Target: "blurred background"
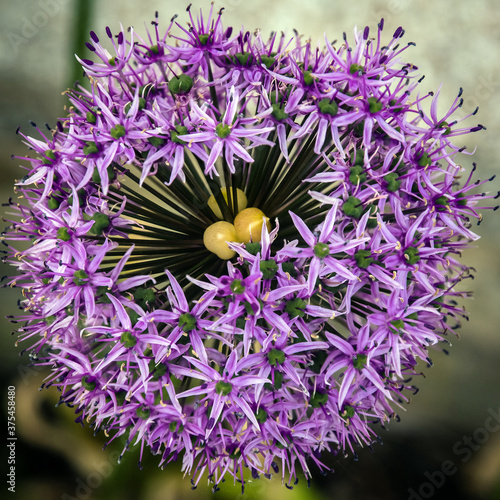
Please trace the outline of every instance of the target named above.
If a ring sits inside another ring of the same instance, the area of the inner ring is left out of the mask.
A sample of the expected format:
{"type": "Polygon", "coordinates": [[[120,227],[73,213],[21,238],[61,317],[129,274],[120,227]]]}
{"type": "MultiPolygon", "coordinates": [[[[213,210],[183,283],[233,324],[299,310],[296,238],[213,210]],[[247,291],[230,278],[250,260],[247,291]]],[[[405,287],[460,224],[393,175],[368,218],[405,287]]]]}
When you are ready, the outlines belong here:
{"type": "MultiPolygon", "coordinates": [[[[214,496],[220,499],[270,499],[279,495],[291,499],[397,499],[446,498],[487,500],[500,498],[500,225],[497,213],[487,212],[483,223],[476,229],[482,238],[463,258],[476,269],[476,279],[466,282],[475,295],[466,305],[471,319],[459,330],[461,339],[454,342],[449,356],[437,351],[433,356],[434,368],[422,366],[421,389],[408,408],[400,413],[401,423],[392,422],[388,431],[382,431],[383,444],[359,451],[359,459],[326,459],[336,472],[323,477],[317,472],[310,490],[301,482],[291,491],[284,490],[278,477],[270,481],[263,479],[249,483],[243,495],[239,487],[227,484],[214,496]]],[[[469,150],[478,149],[473,157],[463,155],[461,161],[468,170],[474,160],[478,165],[478,177],[488,178],[500,171],[500,7],[497,0],[336,0],[252,0],[218,0],[215,8],[225,7],[224,25],[268,32],[295,30],[322,43],[325,32],[331,40],[341,38],[344,30],[352,40],[352,28],[370,26],[373,34],[381,17],[385,18],[387,41],[400,24],[407,31],[402,43],[417,43],[404,56],[425,74],[421,93],[437,90],[442,83],[441,104],[443,110],[452,103],[460,87],[464,89],[463,117],[479,106],[479,113],[466,124],[480,123],[488,129],[465,138],[469,150]]],[[[59,395],[54,391],[37,391],[45,376],[43,370],[28,367],[28,357],[20,357],[11,332],[14,327],[3,316],[17,313],[18,291],[0,288],[0,341],[1,413],[6,430],[7,386],[16,386],[16,499],[171,500],[214,497],[205,483],[192,492],[189,480],[181,477],[179,464],[160,471],[156,459],[147,453],[143,471],[137,468],[138,450],[128,453],[120,465],[115,462],[122,445],[117,443],[102,451],[103,436],[94,437],[92,430],[75,425],[72,410],[55,406],[59,395]]],[[[15,179],[24,176],[19,160],[10,157],[27,153],[15,131],[19,125],[24,133],[32,133],[29,121],[54,126],[57,117],[64,116],[65,97],[60,94],[82,74],[74,65],[74,53],[87,58],[84,45],[90,28],[103,37],[107,25],[116,33],[121,23],[144,35],[158,9],[161,27],[166,28],[173,13],[183,25],[187,20],[184,3],[178,1],[92,0],[0,0],[0,199],[7,202],[15,179]]],[[[193,10],[210,8],[210,1],[193,1],[193,10]]],[[[485,187],[492,192],[498,191],[500,183],[496,180],[485,187]]],[[[1,461],[2,478],[8,472],[7,457],[1,461]]],[[[12,270],[3,264],[0,275],[11,274],[12,270]]],[[[3,482],[0,497],[7,497],[7,484],[3,482]]]]}

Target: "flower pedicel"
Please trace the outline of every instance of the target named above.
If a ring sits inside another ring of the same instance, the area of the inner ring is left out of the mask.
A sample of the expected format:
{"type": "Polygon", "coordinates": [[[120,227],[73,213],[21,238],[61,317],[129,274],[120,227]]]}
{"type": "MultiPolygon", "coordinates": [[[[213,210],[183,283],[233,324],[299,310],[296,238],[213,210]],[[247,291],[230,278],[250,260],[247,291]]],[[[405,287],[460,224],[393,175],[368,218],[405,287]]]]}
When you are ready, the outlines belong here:
{"type": "Polygon", "coordinates": [[[416,389],[408,380],[419,372],[418,359],[430,364],[429,347],[448,342],[464,313],[455,300],[468,294],[454,288],[470,271],[456,259],[476,236],[469,226],[488,197],[473,190],[477,185],[458,163],[454,137],[483,129],[481,125],[466,128],[452,115],[463,103],[459,94],[444,117],[438,114],[438,94],[415,97],[417,68],[403,61],[402,28],[383,41],[383,20],[372,38],[368,28],[320,48],[301,38],[226,30],[212,7],[207,17],[192,18],[186,29],[172,20],[164,35],[156,22],[145,40],[130,29],[121,31],[104,44],[91,32],[92,61],[81,60],[92,89],[69,90],[69,115],[38,139],[21,134],[32,151],[27,175],[16,186],[19,202],[11,202],[13,221],[4,236],[9,260],[20,272],[10,283],[23,291],[20,339],[34,361],[53,370],[43,386],[56,386],[62,392],[60,402],[75,407],[80,422],[89,421],[113,440],[124,435],[128,446],[149,447],[163,465],[180,458],[195,487],[205,472],[216,487],[227,473],[244,482],[245,467],[255,477],[279,472],[289,487],[301,469],[309,482],[311,464],[325,471],[321,452],[345,455],[377,439],[376,429],[383,428],[416,389]],[[16,242],[28,242],[26,250],[15,250],[16,242]],[[430,99],[430,113],[422,108],[430,99]]]}

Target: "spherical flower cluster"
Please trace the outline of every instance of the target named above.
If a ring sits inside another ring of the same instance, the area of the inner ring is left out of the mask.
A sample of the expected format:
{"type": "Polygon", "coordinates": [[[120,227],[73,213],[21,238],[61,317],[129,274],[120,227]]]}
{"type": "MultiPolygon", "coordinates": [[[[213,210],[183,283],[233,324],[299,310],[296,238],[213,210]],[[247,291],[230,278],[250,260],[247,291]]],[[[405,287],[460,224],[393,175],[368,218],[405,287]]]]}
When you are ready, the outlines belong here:
{"type": "Polygon", "coordinates": [[[145,40],[128,28],[102,43],[93,31],[88,46],[95,57],[81,61],[92,87],[68,91],[69,113],[48,136],[38,129],[41,139],[23,136],[32,153],[28,175],[17,183],[11,226],[4,236],[9,260],[20,272],[11,282],[23,291],[20,337],[35,361],[53,369],[44,386],[58,386],[62,402],[75,407],[80,421],[90,421],[111,440],[125,435],[127,446],[137,444],[159,455],[160,466],[180,458],[195,487],[205,472],[216,487],[227,473],[242,481],[247,467],[253,476],[280,472],[289,486],[301,470],[309,480],[312,463],[324,470],[322,452],[345,455],[376,440],[376,423],[385,425],[416,388],[407,381],[419,372],[418,360],[430,363],[429,348],[446,340],[464,313],[455,300],[466,294],[455,287],[470,271],[456,259],[475,235],[470,229],[470,219],[480,219],[477,185],[454,160],[461,150],[451,142],[457,136],[480,130],[483,126],[463,127],[452,115],[462,104],[460,94],[442,117],[438,112],[438,94],[418,96],[416,67],[403,61],[402,28],[383,42],[383,20],[372,38],[368,28],[320,48],[298,36],[241,32],[223,28],[220,14],[210,10],[207,16],[191,17],[187,29],[173,19],[163,35],[156,22],[145,40]],[[21,251],[12,247],[14,241],[28,242],[21,251]]]}

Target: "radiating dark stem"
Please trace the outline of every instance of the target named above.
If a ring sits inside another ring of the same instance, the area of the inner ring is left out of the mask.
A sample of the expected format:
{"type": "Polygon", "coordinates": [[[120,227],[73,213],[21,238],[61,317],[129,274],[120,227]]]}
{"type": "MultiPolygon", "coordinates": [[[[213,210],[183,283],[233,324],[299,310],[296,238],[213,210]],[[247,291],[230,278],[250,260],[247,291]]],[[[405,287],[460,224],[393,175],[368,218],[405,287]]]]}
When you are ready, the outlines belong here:
{"type": "MultiPolygon", "coordinates": [[[[198,158],[186,149],[184,168],[186,183],[177,179],[170,183],[170,172],[158,164],[155,176],[147,176],[141,185],[139,167],[131,166],[123,167],[114,163],[114,168],[121,174],[120,187],[111,185],[108,196],[111,205],[117,210],[126,202],[121,216],[132,221],[130,226],[116,228],[122,235],[110,233],[108,237],[119,245],[108,253],[102,265],[103,270],[110,271],[120,262],[126,250],[133,245],[135,249],[125,264],[121,274],[122,278],[147,274],[156,279],[155,289],[160,290],[169,283],[164,271],[168,269],[176,277],[190,301],[200,297],[203,292],[189,280],[187,276],[203,280],[207,274],[219,275],[225,273],[227,262],[207,250],[203,244],[203,230],[218,220],[207,203],[213,195],[225,221],[232,223],[238,212],[237,188],[242,189],[248,197],[248,206],[260,208],[269,218],[279,218],[280,228],[278,246],[284,239],[294,239],[300,237],[288,211],[296,212],[311,229],[321,223],[328,208],[307,194],[310,190],[324,192],[332,189],[332,185],[327,183],[307,183],[302,181],[324,168],[324,159],[314,153],[317,129],[306,138],[288,141],[290,162],[284,157],[279,146],[276,132],[272,133],[268,139],[274,142],[274,146],[260,146],[250,151],[255,160],[252,164],[240,161],[235,164],[235,172],[231,173],[224,156],[220,159],[223,175],[209,180],[204,176],[203,167],[198,158]],[[224,195],[221,186],[226,186],[224,195]]],[[[335,148],[329,136],[324,146],[325,154],[330,154],[335,148]]],[[[107,236],[95,236],[96,240],[103,241],[107,236]]],[[[291,133],[291,127],[287,126],[287,133],[291,133]]]]}

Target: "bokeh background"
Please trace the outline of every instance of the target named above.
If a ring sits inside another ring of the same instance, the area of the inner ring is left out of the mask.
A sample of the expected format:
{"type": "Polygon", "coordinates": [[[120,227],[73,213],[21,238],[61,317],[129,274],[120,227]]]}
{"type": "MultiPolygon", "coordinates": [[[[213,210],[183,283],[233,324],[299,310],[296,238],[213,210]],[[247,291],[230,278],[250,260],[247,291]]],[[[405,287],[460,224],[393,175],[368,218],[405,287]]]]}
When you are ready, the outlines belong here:
{"type": "MultiPolygon", "coordinates": [[[[214,497],[206,483],[193,492],[188,478],[182,479],[177,463],[161,472],[154,457],[147,456],[143,471],[137,468],[138,451],[131,451],[118,466],[119,442],[102,452],[103,436],[94,437],[91,429],[75,425],[72,410],[55,406],[59,395],[54,391],[37,391],[45,376],[42,370],[30,366],[26,356],[20,357],[11,332],[14,328],[3,316],[17,313],[18,290],[0,288],[0,361],[2,426],[6,430],[7,386],[15,385],[17,406],[16,495],[9,493],[4,479],[0,485],[2,498],[37,499],[169,500],[214,498],[223,499],[269,499],[283,496],[291,499],[394,499],[445,498],[486,500],[500,499],[500,430],[496,431],[495,416],[500,423],[500,225],[497,213],[488,212],[477,229],[482,238],[463,258],[476,268],[476,280],[466,283],[475,296],[465,304],[470,314],[448,356],[438,350],[433,356],[434,368],[422,366],[421,391],[400,414],[401,423],[394,422],[382,434],[383,444],[359,451],[358,461],[352,457],[328,459],[336,472],[323,477],[317,471],[311,489],[301,482],[291,491],[286,491],[277,477],[270,481],[263,479],[249,483],[243,495],[239,487],[227,483],[214,497]]],[[[407,30],[402,42],[416,42],[404,55],[426,75],[421,87],[423,93],[438,89],[442,83],[441,102],[443,110],[452,103],[460,87],[464,88],[463,116],[480,107],[468,124],[480,123],[488,129],[465,138],[469,151],[477,149],[473,157],[463,155],[461,162],[468,170],[475,160],[480,178],[488,178],[500,171],[500,6],[497,0],[218,0],[214,6],[225,8],[224,25],[251,29],[260,28],[263,32],[296,30],[322,43],[325,32],[331,40],[368,25],[374,31],[381,17],[385,18],[387,40],[400,24],[407,30]]],[[[25,134],[31,132],[29,121],[53,126],[57,118],[64,115],[65,98],[61,93],[82,75],[74,65],[74,53],[86,57],[81,35],[92,29],[102,36],[107,25],[116,33],[121,22],[144,35],[157,9],[163,28],[177,12],[181,23],[187,22],[186,3],[172,0],[143,1],[131,0],[0,0],[0,200],[8,201],[14,180],[25,175],[14,156],[27,153],[15,131],[19,125],[25,134]]],[[[210,8],[210,1],[193,1],[193,9],[210,8]]],[[[3,479],[8,469],[6,456],[0,467],[3,479]]],[[[500,183],[494,180],[486,189],[498,191],[500,183]]],[[[0,276],[13,272],[3,264],[0,276]]]]}

